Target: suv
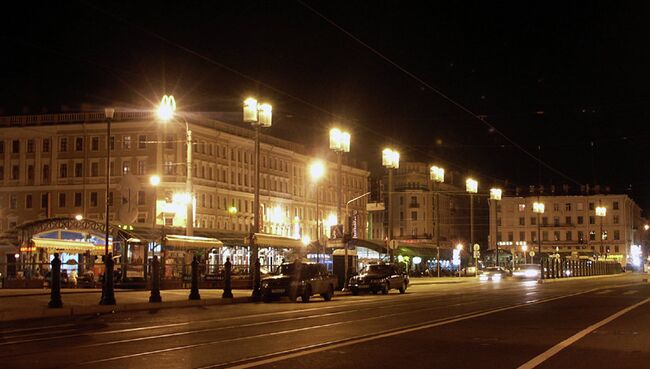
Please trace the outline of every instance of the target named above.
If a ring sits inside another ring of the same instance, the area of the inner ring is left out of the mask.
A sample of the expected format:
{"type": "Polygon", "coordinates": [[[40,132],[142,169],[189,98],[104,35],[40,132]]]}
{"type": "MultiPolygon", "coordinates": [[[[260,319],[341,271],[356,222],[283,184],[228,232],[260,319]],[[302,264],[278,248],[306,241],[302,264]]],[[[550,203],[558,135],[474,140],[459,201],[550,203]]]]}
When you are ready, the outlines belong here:
{"type": "Polygon", "coordinates": [[[275,275],[263,278],[261,282],[261,289],[263,301],[268,303],[273,297],[287,296],[294,302],[299,295],[303,303],[309,302],[312,295],[320,295],[326,301],[331,300],[338,283],[337,277],[328,272],[324,264],[301,262],[296,261],[292,263],[284,263],[278,266],[275,275]]]}
{"type": "Polygon", "coordinates": [[[398,289],[401,294],[405,293],[409,283],[408,275],[401,271],[397,265],[393,264],[370,264],[363,268],[358,275],[351,277],[348,284],[349,288],[353,295],[357,295],[362,291],[370,291],[376,294],[381,291],[384,294],[388,294],[390,289],[398,289]]]}

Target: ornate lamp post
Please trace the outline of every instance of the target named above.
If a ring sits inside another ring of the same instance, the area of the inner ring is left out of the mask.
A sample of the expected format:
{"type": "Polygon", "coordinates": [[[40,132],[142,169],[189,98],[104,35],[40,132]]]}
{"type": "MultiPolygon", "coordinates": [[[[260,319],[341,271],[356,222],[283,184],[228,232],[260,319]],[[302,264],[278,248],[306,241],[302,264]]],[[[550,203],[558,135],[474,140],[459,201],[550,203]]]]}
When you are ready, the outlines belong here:
{"type": "MultiPolygon", "coordinates": [[[[533,212],[537,214],[537,225],[538,230],[537,234],[538,244],[538,252],[540,260],[542,256],[541,251],[541,229],[540,218],[541,214],[543,214],[545,210],[545,204],[541,202],[534,202],[533,205],[533,212]]],[[[532,256],[531,258],[531,263],[533,263],[532,256]]]]}
{"type": "MultiPolygon", "coordinates": [[[[470,245],[469,249],[470,253],[470,257],[473,257],[472,252],[474,245],[474,211],[473,202],[474,194],[478,192],[478,182],[472,178],[466,178],[466,190],[470,196],[470,245]]],[[[478,276],[478,258],[474,257],[476,271],[475,272],[478,276]]]]}
{"type": "Polygon", "coordinates": [[[498,214],[497,209],[497,202],[501,200],[502,196],[502,190],[499,188],[490,188],[490,199],[494,204],[495,214],[495,218],[494,216],[495,221],[496,233],[494,237],[496,246],[496,266],[499,267],[499,245],[498,240],[496,236],[498,233],[498,225],[497,218],[498,214]]]}
{"type": "Polygon", "coordinates": [[[244,101],[243,110],[243,121],[252,125],[255,131],[255,167],[254,206],[254,222],[249,239],[251,252],[250,257],[250,264],[253,268],[252,272],[254,280],[252,296],[256,299],[261,296],[260,288],[259,271],[260,266],[258,252],[258,247],[255,241],[255,234],[260,232],[260,218],[261,220],[259,195],[260,193],[260,130],[263,126],[267,128],[272,126],[272,106],[267,103],[259,104],[255,98],[249,97],[244,101]]]}
{"type": "MultiPolygon", "coordinates": [[[[603,245],[604,238],[603,227],[603,219],[605,218],[606,214],[606,207],[602,206],[598,206],[595,210],[596,216],[600,217],[600,246],[601,250],[604,250],[603,245]]],[[[606,254],[605,258],[606,260],[608,256],[608,252],[607,251],[606,254]]]]}
{"type": "MultiPolygon", "coordinates": [[[[347,210],[345,215],[345,219],[343,218],[342,209],[342,203],[343,199],[342,190],[342,179],[343,175],[342,168],[342,154],[350,151],[350,143],[351,135],[347,132],[336,128],[330,129],[330,137],[329,146],[337,155],[337,170],[338,174],[337,181],[337,216],[338,222],[344,224],[344,233],[348,232],[346,225],[347,223],[347,210]]],[[[344,279],[344,284],[347,284],[348,268],[348,244],[344,243],[345,252],[344,271],[345,278],[344,279]]]]}
{"type": "Polygon", "coordinates": [[[113,108],[105,108],[105,116],[107,124],[106,143],[106,148],[107,152],[106,159],[106,186],[105,209],[105,248],[104,263],[105,267],[104,280],[102,287],[102,294],[100,302],[101,305],[115,305],[116,303],[114,294],[113,283],[112,253],[109,252],[109,245],[110,229],[109,218],[110,204],[109,200],[110,196],[110,177],[111,135],[111,123],[114,117],[115,109],[113,108]]]}
{"type": "MultiPolygon", "coordinates": [[[[161,184],[161,179],[159,175],[151,175],[149,180],[152,190],[152,247],[155,247],[155,239],[154,234],[156,226],[156,209],[157,195],[156,188],[161,184]]],[[[145,260],[144,267],[144,277],[146,283],[147,277],[147,268],[148,260],[145,260]]]]}
{"type": "Polygon", "coordinates": [[[430,178],[433,182],[434,201],[435,209],[434,218],[436,239],[437,255],[437,276],[440,277],[440,231],[439,222],[440,224],[439,215],[439,194],[437,188],[438,183],[444,183],[444,177],[445,171],[443,168],[433,165],[430,169],[430,178]]]}
{"type": "Polygon", "coordinates": [[[310,164],[309,169],[310,178],[315,185],[316,205],[316,232],[317,258],[317,262],[319,261],[320,247],[320,242],[322,230],[320,226],[319,201],[319,182],[321,178],[325,175],[325,166],[322,160],[315,160],[310,164]]]}
{"type": "Polygon", "coordinates": [[[388,239],[390,262],[394,262],[394,251],[390,242],[393,240],[393,216],[392,211],[393,179],[393,170],[399,168],[399,163],[400,155],[398,151],[386,147],[382,152],[382,165],[388,169],[388,195],[387,199],[388,205],[388,239]]]}

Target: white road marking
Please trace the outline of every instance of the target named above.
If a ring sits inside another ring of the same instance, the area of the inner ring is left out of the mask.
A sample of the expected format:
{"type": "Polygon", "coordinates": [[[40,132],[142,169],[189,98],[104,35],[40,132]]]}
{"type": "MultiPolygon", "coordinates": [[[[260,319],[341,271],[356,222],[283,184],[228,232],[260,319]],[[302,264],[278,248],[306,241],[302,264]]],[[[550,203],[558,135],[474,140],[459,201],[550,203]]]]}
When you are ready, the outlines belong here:
{"type": "Polygon", "coordinates": [[[562,350],[568,347],[588,334],[636,308],[649,302],[650,302],[650,298],[646,298],[645,300],[630,306],[586,328],[556,345],[517,368],[520,369],[530,369],[534,368],[550,358],[562,350]]]}
{"type": "Polygon", "coordinates": [[[630,290],[625,292],[624,291],[623,295],[630,295],[634,294],[638,292],[638,290],[630,290]]]}
{"type": "Polygon", "coordinates": [[[610,289],[605,289],[607,290],[604,290],[594,293],[598,295],[605,294],[612,292],[614,291],[610,289]]]}

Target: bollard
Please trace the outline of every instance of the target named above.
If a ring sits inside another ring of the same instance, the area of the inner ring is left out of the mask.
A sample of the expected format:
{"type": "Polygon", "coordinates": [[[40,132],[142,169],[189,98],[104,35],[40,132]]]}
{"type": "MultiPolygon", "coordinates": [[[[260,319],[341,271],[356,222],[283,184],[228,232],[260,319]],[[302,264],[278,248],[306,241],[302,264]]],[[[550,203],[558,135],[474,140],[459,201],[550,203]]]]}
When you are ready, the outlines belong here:
{"type": "Polygon", "coordinates": [[[191,280],[191,291],[189,296],[189,300],[200,300],[200,297],[198,285],[198,265],[199,263],[196,256],[194,256],[191,265],[191,271],[192,275],[191,280]]]}
{"type": "Polygon", "coordinates": [[[51,299],[47,306],[50,308],[62,308],[63,305],[61,297],[61,290],[60,292],[61,284],[61,278],[60,280],[61,272],[61,261],[59,258],[59,254],[55,253],[53,259],[51,263],[51,273],[52,277],[51,286],[51,299]]]}
{"type": "Polygon", "coordinates": [[[254,302],[260,301],[261,297],[260,282],[261,277],[260,272],[260,264],[259,259],[255,261],[255,271],[254,276],[253,287],[252,298],[254,302]]]}
{"type": "Polygon", "coordinates": [[[152,278],[151,293],[149,300],[150,303],[157,303],[162,302],[160,291],[160,263],[157,256],[154,255],[151,265],[152,278]]]}
{"type": "Polygon", "coordinates": [[[225,270],[224,287],[224,291],[222,295],[222,298],[233,298],[231,283],[231,273],[232,265],[230,261],[230,258],[228,257],[225,264],[224,263],[225,270]]]}
{"type": "Polygon", "coordinates": [[[112,276],[113,276],[114,262],[111,252],[105,257],[105,266],[104,283],[104,287],[101,301],[100,302],[101,305],[116,305],[113,283],[114,283],[112,276]]]}

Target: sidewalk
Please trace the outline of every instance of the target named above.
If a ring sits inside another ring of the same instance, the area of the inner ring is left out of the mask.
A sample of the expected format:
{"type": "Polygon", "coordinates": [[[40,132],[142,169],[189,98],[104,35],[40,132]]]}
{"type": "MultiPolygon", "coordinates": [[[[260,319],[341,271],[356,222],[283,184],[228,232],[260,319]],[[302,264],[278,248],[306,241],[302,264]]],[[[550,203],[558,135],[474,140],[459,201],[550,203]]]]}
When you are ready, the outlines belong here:
{"type": "Polygon", "coordinates": [[[201,300],[190,301],[188,298],[190,289],[168,290],[161,290],[162,303],[148,303],[150,291],[135,290],[116,290],[115,295],[117,305],[110,306],[98,305],[101,298],[101,290],[91,289],[62,289],[63,308],[48,308],[47,305],[50,300],[50,289],[0,289],[0,322],[24,319],[32,319],[50,317],[71,316],[126,311],[137,311],[190,306],[215,305],[250,302],[251,290],[233,290],[234,299],[221,299],[223,289],[208,289],[200,290],[201,300]]]}

